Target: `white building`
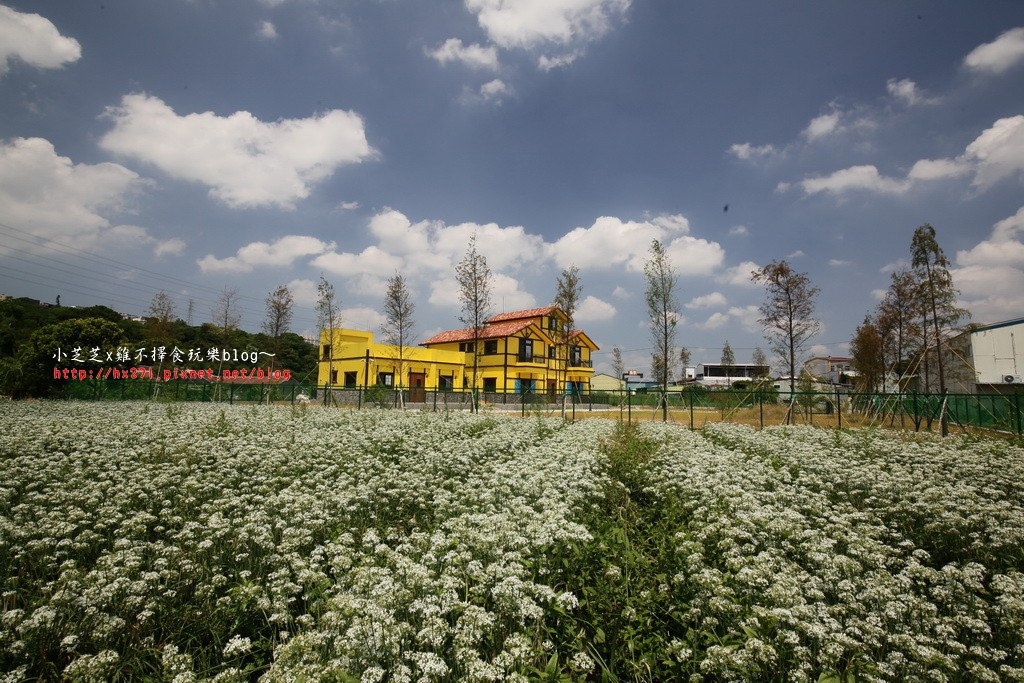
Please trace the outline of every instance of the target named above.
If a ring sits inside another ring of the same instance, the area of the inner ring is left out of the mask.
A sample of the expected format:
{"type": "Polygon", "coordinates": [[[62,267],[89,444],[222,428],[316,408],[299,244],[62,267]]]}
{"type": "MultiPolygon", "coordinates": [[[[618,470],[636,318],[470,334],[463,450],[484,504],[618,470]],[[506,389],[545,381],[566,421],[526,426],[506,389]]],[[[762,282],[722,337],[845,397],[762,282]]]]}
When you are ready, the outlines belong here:
{"type": "Polygon", "coordinates": [[[1024,317],[977,328],[971,331],[969,348],[972,357],[976,383],[980,392],[1001,391],[1005,388],[1021,389],[1024,384],[1024,317]]]}

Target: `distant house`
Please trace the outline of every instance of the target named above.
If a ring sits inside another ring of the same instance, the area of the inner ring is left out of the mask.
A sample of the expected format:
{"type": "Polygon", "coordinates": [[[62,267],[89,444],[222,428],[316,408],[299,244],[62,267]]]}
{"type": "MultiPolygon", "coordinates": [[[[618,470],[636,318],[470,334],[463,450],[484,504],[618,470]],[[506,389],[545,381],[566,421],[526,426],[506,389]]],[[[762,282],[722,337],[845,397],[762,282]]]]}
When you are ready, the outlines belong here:
{"type": "Polygon", "coordinates": [[[707,387],[730,388],[735,381],[749,380],[755,378],[768,376],[770,369],[769,365],[743,364],[735,364],[727,365],[712,363],[704,363],[696,366],[695,380],[697,384],[707,387]]]}
{"type": "Polygon", "coordinates": [[[853,359],[849,357],[827,356],[817,356],[809,359],[803,364],[803,371],[810,374],[818,381],[833,385],[840,385],[847,386],[852,384],[851,380],[856,374],[853,364],[853,359]]]}
{"type": "Polygon", "coordinates": [[[597,373],[590,379],[590,386],[592,391],[620,391],[625,388],[625,382],[621,379],[605,373],[597,373]]]}

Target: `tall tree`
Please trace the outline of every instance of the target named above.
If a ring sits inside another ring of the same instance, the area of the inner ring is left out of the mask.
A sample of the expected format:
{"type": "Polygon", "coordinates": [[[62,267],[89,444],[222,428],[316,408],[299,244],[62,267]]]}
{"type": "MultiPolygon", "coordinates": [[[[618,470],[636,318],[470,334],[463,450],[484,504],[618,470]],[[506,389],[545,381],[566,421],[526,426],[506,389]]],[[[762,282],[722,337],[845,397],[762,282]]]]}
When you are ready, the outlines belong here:
{"type": "Polygon", "coordinates": [[[654,378],[662,387],[661,403],[663,414],[663,421],[667,421],[667,387],[671,377],[671,366],[675,356],[674,347],[679,316],[677,294],[678,285],[676,273],[666,250],[659,240],[653,240],[650,247],[648,259],[643,267],[647,284],[645,296],[654,351],[652,361],[654,378]]]}
{"type": "Polygon", "coordinates": [[[160,290],[154,297],[151,303],[148,311],[150,316],[156,319],[157,323],[167,324],[173,321],[175,317],[176,307],[174,300],[164,290],[160,290]]]}
{"type": "MultiPolygon", "coordinates": [[[[760,347],[756,347],[753,352],[752,357],[752,363],[756,366],[768,366],[768,360],[764,351],[760,347]]],[[[760,369],[756,370],[759,373],[763,372],[768,373],[760,369]]]]}
{"type": "Polygon", "coordinates": [[[687,346],[681,346],[679,352],[679,361],[682,368],[685,373],[685,368],[689,367],[691,362],[691,353],[687,346]]]}
{"type": "Polygon", "coordinates": [[[722,349],[721,364],[725,367],[727,376],[731,376],[731,370],[735,363],[735,355],[727,339],[722,349]]]}
{"type": "Polygon", "coordinates": [[[566,319],[554,333],[556,345],[556,382],[561,381],[563,391],[562,410],[563,418],[566,410],[565,399],[568,393],[567,387],[571,334],[574,327],[574,317],[582,295],[582,285],[578,267],[572,265],[560,273],[556,282],[556,293],[553,304],[561,310],[566,315],[566,319]]]}
{"type": "MultiPolygon", "coordinates": [[[[384,301],[384,311],[385,321],[381,328],[382,337],[385,343],[395,347],[394,354],[399,377],[396,383],[400,388],[406,381],[406,361],[407,347],[411,345],[414,324],[413,315],[415,307],[410,291],[403,276],[396,272],[388,281],[384,301]]],[[[399,399],[404,409],[404,399],[399,388],[399,399]]]]}
{"type": "Polygon", "coordinates": [[[901,270],[891,274],[889,287],[884,297],[877,307],[876,322],[883,339],[887,361],[887,370],[891,370],[896,376],[899,390],[904,390],[906,383],[906,377],[912,370],[907,361],[907,350],[912,341],[920,336],[917,326],[917,319],[915,279],[911,271],[901,270]]]}
{"type": "Polygon", "coordinates": [[[761,317],[759,321],[763,326],[771,348],[780,358],[789,374],[790,396],[796,395],[796,373],[798,356],[807,341],[816,334],[820,328],[819,322],[813,317],[815,300],[820,289],[811,285],[807,275],[795,271],[785,260],[772,262],[753,272],[752,281],[765,285],[767,298],[760,308],[761,317]]]}
{"type": "MultiPolygon", "coordinates": [[[[230,342],[231,334],[238,326],[240,322],[240,316],[238,312],[239,298],[238,290],[234,288],[224,288],[211,312],[214,325],[219,328],[222,347],[222,351],[219,356],[218,369],[218,376],[222,376],[224,360],[224,356],[230,342]]],[[[217,384],[219,398],[221,384],[217,384]]]]}
{"type": "Polygon", "coordinates": [[[622,380],[625,373],[625,367],[620,347],[614,346],[612,352],[612,370],[617,379],[622,380]]]}
{"type": "MultiPolygon", "coordinates": [[[[323,356],[327,356],[328,367],[329,371],[328,378],[328,383],[333,384],[335,380],[333,366],[333,359],[335,355],[334,342],[334,330],[339,321],[338,309],[340,304],[337,298],[333,284],[327,281],[325,277],[321,274],[317,287],[317,299],[316,308],[319,343],[323,348],[320,361],[324,361],[323,356]],[[327,332],[328,344],[323,343],[324,332],[327,332]]],[[[365,385],[369,385],[369,377],[363,379],[365,385]]]]}
{"type": "Polygon", "coordinates": [[[884,378],[886,369],[883,338],[878,326],[871,316],[867,315],[861,325],[857,327],[850,345],[850,351],[854,365],[858,372],[857,379],[858,388],[863,391],[870,392],[875,392],[884,378]]]}
{"type": "Polygon", "coordinates": [[[272,369],[280,352],[280,341],[281,335],[288,331],[294,317],[294,298],[287,285],[280,285],[266,298],[266,317],[262,325],[264,332],[272,338],[274,356],[271,362],[272,369]]]}
{"type": "MultiPolygon", "coordinates": [[[[969,317],[968,313],[957,305],[958,292],[954,285],[949,269],[949,262],[937,241],[935,228],[926,223],[915,230],[911,244],[912,266],[922,287],[922,293],[927,303],[926,312],[930,315],[937,366],[940,394],[946,394],[944,361],[942,351],[942,331],[956,326],[964,317],[969,317]]],[[[948,427],[945,410],[941,415],[941,430],[943,435],[948,435],[948,427]]]]}
{"type": "Polygon", "coordinates": [[[480,343],[486,320],[490,315],[491,305],[491,273],[485,257],[477,250],[477,237],[475,233],[470,237],[465,256],[456,266],[456,279],[459,290],[459,296],[462,306],[459,320],[471,330],[473,354],[471,409],[474,413],[478,411],[478,387],[479,361],[481,352],[480,343]]]}

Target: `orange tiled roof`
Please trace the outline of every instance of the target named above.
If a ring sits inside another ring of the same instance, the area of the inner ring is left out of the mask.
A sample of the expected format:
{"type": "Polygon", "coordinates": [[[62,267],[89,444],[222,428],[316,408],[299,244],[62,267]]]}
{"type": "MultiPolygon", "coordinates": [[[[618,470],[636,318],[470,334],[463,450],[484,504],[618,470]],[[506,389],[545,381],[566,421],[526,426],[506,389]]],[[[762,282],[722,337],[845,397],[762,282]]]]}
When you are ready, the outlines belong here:
{"type": "Polygon", "coordinates": [[[487,322],[492,323],[538,317],[547,315],[558,307],[550,305],[549,306],[531,309],[527,309],[502,313],[489,318],[487,322]]]}
{"type": "MultiPolygon", "coordinates": [[[[488,339],[509,336],[517,333],[530,326],[532,322],[528,320],[512,320],[506,322],[492,323],[485,326],[481,331],[478,339],[488,339]]],[[[432,344],[470,341],[474,339],[474,332],[472,328],[464,328],[455,330],[443,331],[420,343],[423,346],[432,344]]]]}

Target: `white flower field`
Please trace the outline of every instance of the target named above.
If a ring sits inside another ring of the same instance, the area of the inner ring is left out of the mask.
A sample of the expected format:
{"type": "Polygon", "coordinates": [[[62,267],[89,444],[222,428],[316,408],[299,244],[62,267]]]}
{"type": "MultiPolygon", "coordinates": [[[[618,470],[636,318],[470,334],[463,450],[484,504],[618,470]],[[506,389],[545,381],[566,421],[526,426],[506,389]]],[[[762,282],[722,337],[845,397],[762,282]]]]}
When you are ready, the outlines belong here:
{"type": "Polygon", "coordinates": [[[888,432],[711,425],[698,432],[652,422],[628,429],[602,418],[579,421],[460,414],[200,404],[8,402],[0,405],[0,663],[7,680],[325,681],[504,680],[1024,680],[1024,449],[1004,441],[904,437],[888,432]]]}

